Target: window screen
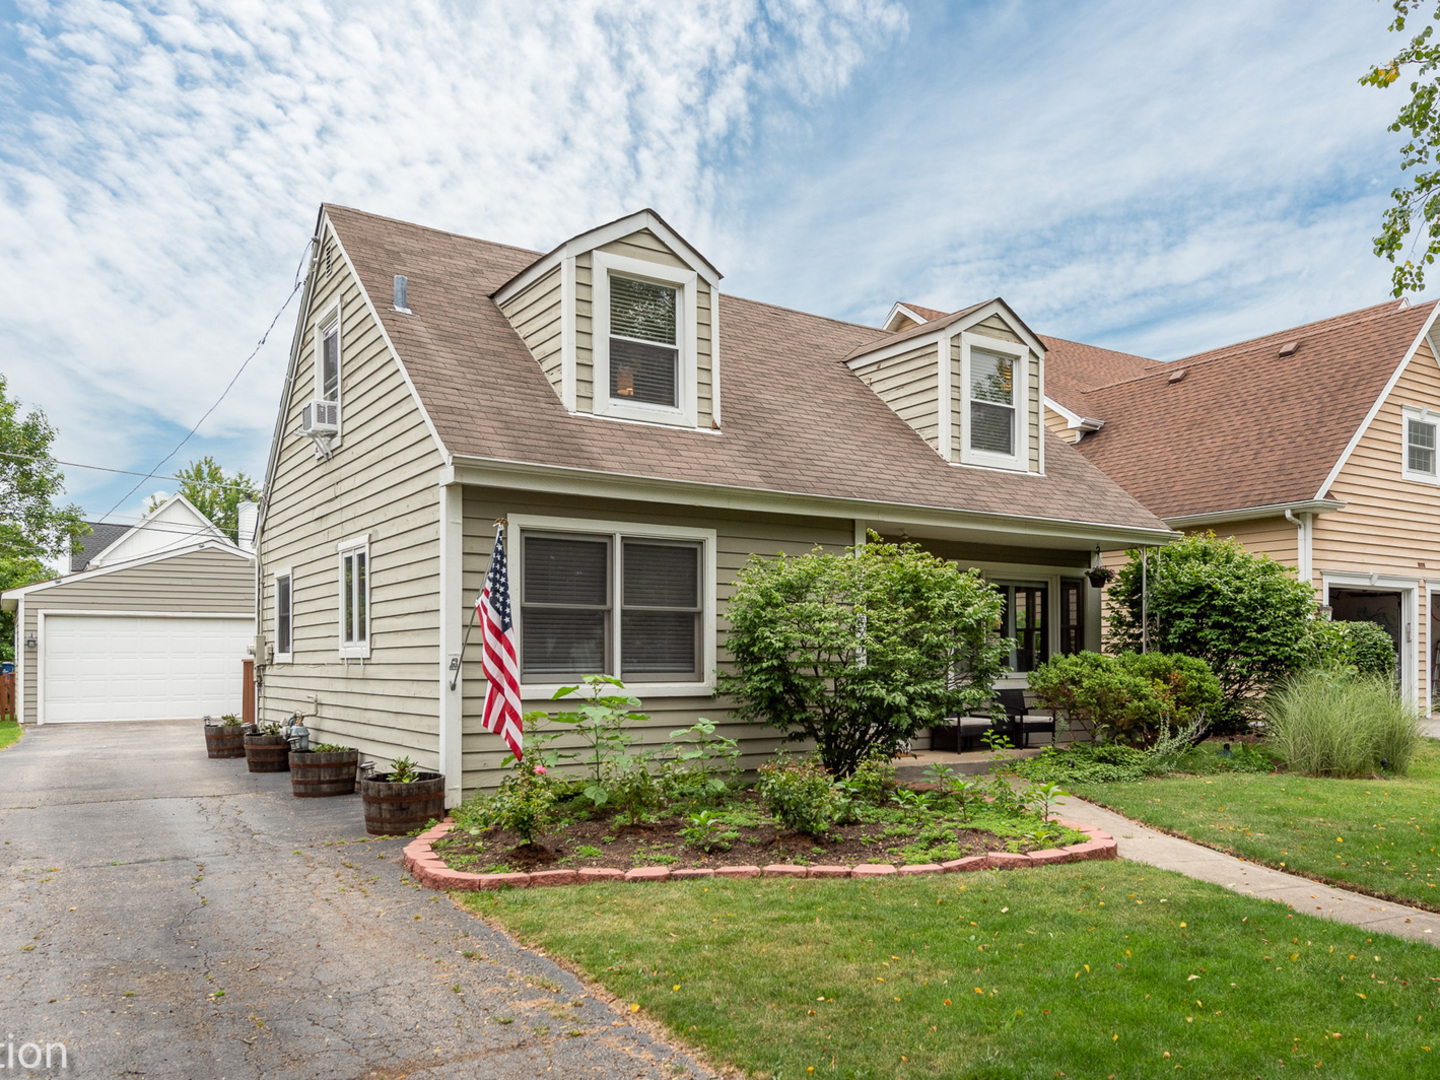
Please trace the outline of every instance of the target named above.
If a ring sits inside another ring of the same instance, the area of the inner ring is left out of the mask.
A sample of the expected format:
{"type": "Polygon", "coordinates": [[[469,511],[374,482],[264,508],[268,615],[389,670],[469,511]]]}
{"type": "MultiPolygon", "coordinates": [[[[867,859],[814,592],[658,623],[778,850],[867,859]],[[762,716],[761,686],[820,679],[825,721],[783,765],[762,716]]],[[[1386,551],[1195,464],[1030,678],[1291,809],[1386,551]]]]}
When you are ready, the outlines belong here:
{"type": "Polygon", "coordinates": [[[337,322],[322,331],[321,381],[322,387],[322,398],[327,401],[339,401],[339,331],[337,322]]]}
{"type": "Polygon", "coordinates": [[[621,618],[621,657],[622,679],[638,681],[656,681],[661,678],[699,679],[701,596],[700,548],[699,544],[626,539],[623,543],[623,592],[621,618]]]}
{"type": "Polygon", "coordinates": [[[609,393],[615,399],[678,408],[677,292],[675,288],[613,275],[609,280],[610,290],[609,393]]]}
{"type": "Polygon", "coordinates": [[[1436,475],[1436,425],[1424,421],[1412,419],[1408,421],[1407,443],[1408,471],[1430,475],[1436,475]]]}
{"type": "Polygon", "coordinates": [[[970,447],[974,450],[1010,456],[1015,453],[1015,359],[976,349],[970,351],[970,447]]]}
{"type": "Polygon", "coordinates": [[[610,602],[610,539],[605,537],[528,534],[523,535],[522,629],[521,652],[522,676],[537,676],[549,679],[569,679],[608,671],[608,625],[610,602]]]}
{"type": "Polygon", "coordinates": [[[291,594],[292,588],[290,575],[276,577],[276,652],[283,654],[290,654],[292,650],[291,637],[291,594]]]}

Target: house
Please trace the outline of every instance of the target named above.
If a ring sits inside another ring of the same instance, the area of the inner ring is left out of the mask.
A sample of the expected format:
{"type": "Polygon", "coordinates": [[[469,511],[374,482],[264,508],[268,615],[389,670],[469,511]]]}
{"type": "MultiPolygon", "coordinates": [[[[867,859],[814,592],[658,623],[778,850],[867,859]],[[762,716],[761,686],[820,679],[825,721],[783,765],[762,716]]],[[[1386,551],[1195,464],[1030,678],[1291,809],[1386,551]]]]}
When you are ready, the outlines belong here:
{"type": "Polygon", "coordinates": [[[1047,337],[1046,423],[1174,529],[1230,536],[1293,567],[1314,585],[1337,619],[1374,621],[1388,629],[1397,646],[1403,691],[1429,711],[1440,650],[1435,595],[1440,592],[1440,469],[1437,465],[1437,430],[1440,426],[1440,367],[1432,335],[1436,305],[1389,302],[1165,363],[1047,337]]]}
{"type": "Polygon", "coordinates": [[[193,718],[241,711],[242,663],[254,639],[255,565],[253,552],[234,544],[182,495],[175,495],[133,527],[96,524],[70,562],[70,574],[0,594],[0,604],[16,614],[17,713],[23,723],[96,722],[193,718]]]}
{"type": "Polygon", "coordinates": [[[592,672],[618,673],[645,702],[651,740],[706,715],[739,740],[752,767],[777,744],[779,733],[733,722],[715,692],[716,670],[726,663],[724,608],[736,572],[752,554],[846,548],[876,534],[913,540],[987,574],[1007,595],[1006,630],[1020,640],[1012,664],[1017,678],[1048,654],[1099,643],[1099,611],[1083,573],[1102,552],[1165,542],[1176,534],[1042,423],[1045,344],[998,298],[901,331],[857,325],[720,294],[720,271],[653,211],[643,210],[585,232],[544,254],[328,205],[321,209],[267,471],[258,540],[261,611],[257,656],[260,717],[271,722],[299,712],[318,739],[354,745],[380,760],[408,756],[447,775],[449,801],[499,782],[507,751],[478,725],[485,690],[476,640],[466,632],[498,527],[504,530],[526,708],[544,709],[556,687],[592,672]]]}

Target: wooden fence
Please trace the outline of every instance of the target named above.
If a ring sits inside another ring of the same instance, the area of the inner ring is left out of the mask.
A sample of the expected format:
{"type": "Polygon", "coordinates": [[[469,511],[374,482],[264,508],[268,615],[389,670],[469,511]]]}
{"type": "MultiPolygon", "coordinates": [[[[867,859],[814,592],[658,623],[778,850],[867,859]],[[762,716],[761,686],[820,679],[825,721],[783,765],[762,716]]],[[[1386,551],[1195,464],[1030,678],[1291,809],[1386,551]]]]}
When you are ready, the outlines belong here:
{"type": "Polygon", "coordinates": [[[0,719],[19,719],[14,716],[16,709],[15,686],[15,675],[11,673],[0,674],[0,719]]]}

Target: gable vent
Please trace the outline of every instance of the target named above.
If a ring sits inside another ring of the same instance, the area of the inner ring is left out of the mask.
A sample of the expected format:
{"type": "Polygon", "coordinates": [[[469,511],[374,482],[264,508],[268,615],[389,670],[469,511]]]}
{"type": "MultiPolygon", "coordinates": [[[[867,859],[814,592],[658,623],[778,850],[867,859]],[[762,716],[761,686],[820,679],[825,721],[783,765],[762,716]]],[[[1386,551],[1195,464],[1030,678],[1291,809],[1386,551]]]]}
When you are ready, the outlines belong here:
{"type": "Polygon", "coordinates": [[[1292,340],[1282,344],[1279,348],[1278,353],[1279,357],[1287,357],[1292,355],[1298,350],[1299,340],[1292,340]]]}
{"type": "Polygon", "coordinates": [[[1184,379],[1187,373],[1187,369],[1181,369],[1171,373],[1168,378],[1168,383],[1173,384],[1178,383],[1184,379]]]}

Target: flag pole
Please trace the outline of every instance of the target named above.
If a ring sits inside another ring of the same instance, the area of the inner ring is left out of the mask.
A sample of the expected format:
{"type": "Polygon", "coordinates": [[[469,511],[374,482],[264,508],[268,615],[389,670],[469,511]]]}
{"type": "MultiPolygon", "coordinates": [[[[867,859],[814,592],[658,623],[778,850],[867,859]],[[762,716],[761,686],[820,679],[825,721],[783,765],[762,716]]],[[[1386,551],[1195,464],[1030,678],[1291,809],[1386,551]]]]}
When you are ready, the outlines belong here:
{"type": "MultiPolygon", "coordinates": [[[[478,603],[471,605],[471,615],[463,641],[461,653],[452,676],[450,687],[452,691],[456,688],[462,667],[465,652],[478,615],[478,603]]],[[[498,532],[506,526],[508,521],[504,518],[494,520],[494,526],[498,532]]],[[[492,548],[492,556],[486,572],[485,579],[488,580],[490,568],[493,563],[493,546],[492,548]]]]}

